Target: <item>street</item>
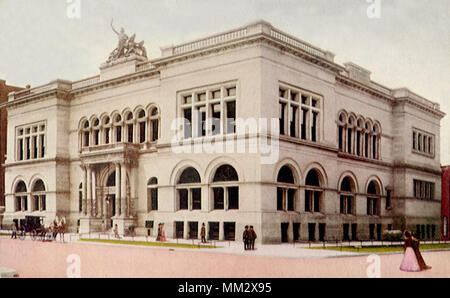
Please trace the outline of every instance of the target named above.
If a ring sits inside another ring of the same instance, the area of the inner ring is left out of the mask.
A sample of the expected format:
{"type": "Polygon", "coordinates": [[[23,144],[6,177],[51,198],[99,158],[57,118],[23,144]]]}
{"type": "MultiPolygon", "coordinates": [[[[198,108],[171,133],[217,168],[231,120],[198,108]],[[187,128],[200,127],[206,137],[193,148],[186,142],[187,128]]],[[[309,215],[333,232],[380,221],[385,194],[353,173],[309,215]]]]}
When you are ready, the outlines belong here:
{"type": "MultiPolygon", "coordinates": [[[[367,256],[357,256],[322,258],[299,258],[255,256],[250,253],[243,254],[208,251],[191,249],[189,250],[161,248],[95,244],[47,242],[24,240],[13,240],[5,237],[0,239],[0,266],[17,269],[20,277],[66,277],[79,276],[83,278],[130,277],[191,278],[203,278],[207,277],[224,278],[234,277],[238,278],[319,277],[367,277],[367,272],[373,261],[369,260],[367,256]]],[[[431,270],[417,273],[402,272],[398,268],[402,258],[402,254],[381,255],[379,261],[380,266],[379,277],[450,277],[450,251],[437,251],[435,252],[422,252],[426,262],[433,267],[431,270]]]]}

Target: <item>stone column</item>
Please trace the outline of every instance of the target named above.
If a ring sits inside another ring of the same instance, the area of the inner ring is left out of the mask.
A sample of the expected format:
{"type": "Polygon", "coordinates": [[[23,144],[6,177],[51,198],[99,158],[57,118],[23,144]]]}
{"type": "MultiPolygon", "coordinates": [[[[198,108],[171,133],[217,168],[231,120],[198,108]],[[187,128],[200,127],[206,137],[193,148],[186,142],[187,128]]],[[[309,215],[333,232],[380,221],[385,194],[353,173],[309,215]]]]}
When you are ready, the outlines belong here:
{"type": "Polygon", "coordinates": [[[27,211],[33,211],[32,198],[33,198],[32,194],[28,194],[30,195],[27,195],[27,211]]]}
{"type": "Polygon", "coordinates": [[[219,222],[219,240],[224,240],[224,231],[223,222],[219,222]]]}
{"type": "Polygon", "coordinates": [[[96,182],[96,172],[95,168],[92,168],[92,175],[91,179],[92,187],[92,210],[91,215],[95,217],[97,217],[98,211],[97,191],[96,182]]]}
{"type": "Polygon", "coordinates": [[[83,177],[82,184],[82,215],[86,215],[87,211],[87,171],[85,166],[82,166],[83,177]]]}
{"type": "Polygon", "coordinates": [[[120,166],[121,170],[121,175],[120,173],[121,179],[120,183],[121,193],[121,206],[120,211],[121,209],[121,215],[124,217],[128,217],[127,210],[127,182],[126,184],[127,178],[127,164],[122,162],[120,166]]]}
{"type": "Polygon", "coordinates": [[[87,193],[86,197],[87,205],[87,213],[86,215],[90,217],[92,214],[92,171],[91,166],[88,165],[87,168],[87,193]]]}
{"type": "Polygon", "coordinates": [[[120,165],[121,164],[117,163],[114,165],[116,166],[115,175],[115,184],[116,188],[115,199],[116,203],[115,204],[115,216],[118,217],[120,213],[120,204],[121,186],[121,178],[120,165]]]}

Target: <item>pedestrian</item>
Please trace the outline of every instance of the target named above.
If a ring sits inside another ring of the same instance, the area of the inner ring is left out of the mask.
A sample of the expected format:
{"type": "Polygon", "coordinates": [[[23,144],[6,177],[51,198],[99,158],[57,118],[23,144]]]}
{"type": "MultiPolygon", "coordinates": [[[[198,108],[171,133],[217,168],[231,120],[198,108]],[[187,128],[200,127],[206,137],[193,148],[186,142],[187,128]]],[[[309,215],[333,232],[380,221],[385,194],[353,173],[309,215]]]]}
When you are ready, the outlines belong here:
{"type": "Polygon", "coordinates": [[[156,241],[161,241],[162,237],[162,232],[161,234],[162,230],[162,226],[160,222],[158,225],[157,234],[156,241]]]}
{"type": "Polygon", "coordinates": [[[421,271],[420,267],[418,263],[417,258],[414,251],[412,241],[412,236],[410,232],[405,230],[404,235],[405,240],[404,245],[404,253],[402,261],[400,266],[400,270],[410,272],[416,272],[421,271]]]}
{"type": "Polygon", "coordinates": [[[11,240],[12,238],[17,239],[17,227],[15,223],[13,223],[12,228],[11,240]]]}
{"type": "Polygon", "coordinates": [[[420,241],[419,241],[414,233],[411,233],[412,245],[412,247],[416,256],[419,266],[421,270],[428,270],[432,268],[432,267],[427,265],[424,260],[421,254],[419,249],[420,241]]]}
{"type": "Polygon", "coordinates": [[[256,232],[254,230],[253,226],[250,226],[250,228],[248,232],[248,236],[249,248],[250,250],[254,250],[255,239],[257,238],[256,232]]]}
{"type": "Polygon", "coordinates": [[[161,223],[161,241],[164,242],[166,241],[164,226],[164,223],[161,223]]]}
{"type": "Polygon", "coordinates": [[[202,223],[201,234],[201,241],[202,243],[206,243],[207,242],[206,239],[206,230],[205,225],[206,224],[202,223]]]}
{"type": "Polygon", "coordinates": [[[249,236],[248,225],[246,225],[243,234],[244,250],[248,250],[249,248],[249,236]]]}
{"type": "Polygon", "coordinates": [[[118,239],[120,238],[119,235],[118,231],[118,227],[117,224],[115,224],[114,229],[114,237],[118,239]]]}

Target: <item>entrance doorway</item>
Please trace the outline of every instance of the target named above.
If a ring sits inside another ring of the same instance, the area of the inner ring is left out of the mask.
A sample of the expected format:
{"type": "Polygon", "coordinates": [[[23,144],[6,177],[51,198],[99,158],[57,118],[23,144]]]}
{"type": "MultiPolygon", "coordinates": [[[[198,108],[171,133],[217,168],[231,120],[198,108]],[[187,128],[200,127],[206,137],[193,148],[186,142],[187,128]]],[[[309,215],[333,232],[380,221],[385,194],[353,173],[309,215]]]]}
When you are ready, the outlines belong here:
{"type": "Polygon", "coordinates": [[[288,231],[289,223],[281,223],[281,242],[283,243],[288,242],[288,231]]]}

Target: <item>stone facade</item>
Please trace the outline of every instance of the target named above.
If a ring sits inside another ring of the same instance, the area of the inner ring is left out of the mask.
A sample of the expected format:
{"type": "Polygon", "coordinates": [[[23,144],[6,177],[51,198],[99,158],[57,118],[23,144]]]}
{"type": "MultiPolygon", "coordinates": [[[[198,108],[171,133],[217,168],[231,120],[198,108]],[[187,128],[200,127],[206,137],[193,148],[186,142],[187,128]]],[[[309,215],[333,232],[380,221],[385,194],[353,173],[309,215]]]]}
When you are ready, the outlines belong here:
{"type": "MultiPolygon", "coordinates": [[[[6,136],[7,132],[7,112],[5,107],[0,110],[0,164],[4,164],[5,160],[5,156],[7,147],[6,140],[7,140],[6,136]]],[[[22,88],[13,86],[7,85],[5,80],[0,80],[0,104],[4,103],[8,101],[8,93],[11,92],[22,90],[22,88]]],[[[5,194],[5,180],[4,169],[2,166],[0,169],[0,225],[2,222],[4,209],[5,207],[4,192],[5,194]]]]}
{"type": "Polygon", "coordinates": [[[385,229],[413,229],[429,225],[428,239],[440,224],[441,197],[440,140],[440,121],[444,115],[437,104],[415,94],[407,89],[389,89],[370,80],[370,72],[352,63],[342,66],[334,62],[334,53],[314,47],[261,21],[240,28],[177,46],[163,47],[161,57],[150,60],[132,56],[101,65],[100,75],[75,82],[56,80],[46,85],[9,95],[9,103],[2,105],[8,109],[8,149],[6,163],[6,220],[10,222],[30,215],[43,216],[46,225],[56,216],[65,216],[71,230],[82,232],[107,230],[117,224],[120,233],[126,233],[129,226],[135,226],[138,234],[155,235],[158,224],[163,222],[167,237],[199,238],[201,224],[205,223],[209,239],[239,240],[245,225],[253,225],[258,235],[257,241],[272,243],[300,240],[378,239],[385,229]],[[203,145],[213,139],[228,148],[222,152],[203,145]],[[178,127],[184,146],[174,145],[178,127]],[[268,119],[268,130],[262,130],[259,119],[268,119]],[[264,143],[270,143],[271,152],[261,150],[264,143]],[[259,123],[258,131],[252,131],[252,123],[259,123]],[[185,119],[178,124],[173,121],[178,118],[185,119]]]}

